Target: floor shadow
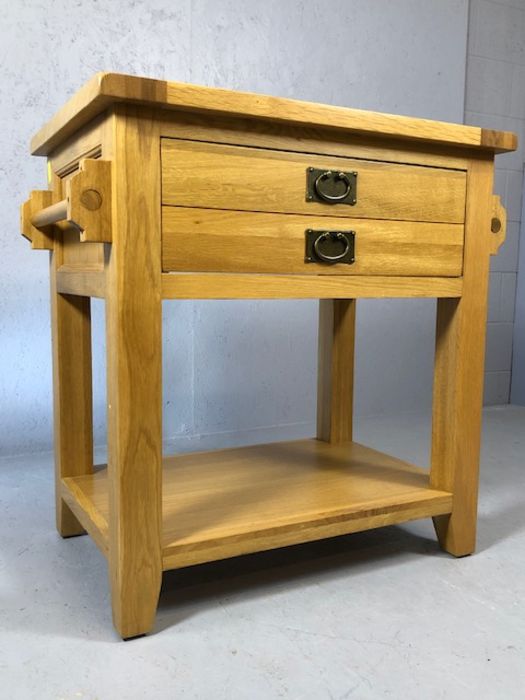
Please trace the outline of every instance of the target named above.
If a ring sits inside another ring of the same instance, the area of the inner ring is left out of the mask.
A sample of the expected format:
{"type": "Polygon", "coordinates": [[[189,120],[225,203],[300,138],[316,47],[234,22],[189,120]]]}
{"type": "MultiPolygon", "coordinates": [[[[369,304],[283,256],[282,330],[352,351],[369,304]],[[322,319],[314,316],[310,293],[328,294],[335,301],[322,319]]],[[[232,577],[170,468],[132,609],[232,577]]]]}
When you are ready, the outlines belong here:
{"type": "Polygon", "coordinates": [[[399,562],[399,554],[412,554],[443,555],[435,540],[400,526],[383,528],[252,554],[167,572],[164,575],[155,631],[164,630],[208,608],[218,605],[217,598],[242,594],[244,599],[263,597],[278,589],[298,587],[318,580],[351,575],[365,569],[384,568],[399,562]]]}
{"type": "Polygon", "coordinates": [[[525,502],[518,502],[508,506],[495,509],[486,514],[480,514],[478,518],[478,537],[477,552],[485,551],[511,537],[525,531],[525,502]]]}

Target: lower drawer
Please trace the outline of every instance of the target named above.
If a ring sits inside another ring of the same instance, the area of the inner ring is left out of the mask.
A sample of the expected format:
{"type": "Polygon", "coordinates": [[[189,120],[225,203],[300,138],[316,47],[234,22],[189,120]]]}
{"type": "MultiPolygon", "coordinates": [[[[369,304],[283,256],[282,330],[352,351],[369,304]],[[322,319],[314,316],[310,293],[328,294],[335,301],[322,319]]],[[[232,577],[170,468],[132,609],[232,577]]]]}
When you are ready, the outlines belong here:
{"type": "Polygon", "coordinates": [[[462,224],[430,223],[323,217],[163,206],[162,260],[164,271],[281,273],[367,275],[461,276],[462,270],[464,228],[462,224]],[[306,231],[311,230],[353,232],[354,260],[352,264],[342,263],[306,262],[306,231]]]}

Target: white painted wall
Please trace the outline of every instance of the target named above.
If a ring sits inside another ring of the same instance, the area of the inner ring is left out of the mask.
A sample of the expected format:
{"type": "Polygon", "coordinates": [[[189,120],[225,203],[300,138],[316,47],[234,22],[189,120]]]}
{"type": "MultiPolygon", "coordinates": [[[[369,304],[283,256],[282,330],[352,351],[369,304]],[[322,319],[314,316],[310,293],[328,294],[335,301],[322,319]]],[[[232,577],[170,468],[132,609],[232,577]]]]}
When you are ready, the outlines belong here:
{"type": "Polygon", "coordinates": [[[499,254],[491,259],[490,287],[485,372],[485,404],[506,404],[509,400],[513,346],[513,339],[523,178],[523,165],[525,154],[525,0],[471,0],[470,8],[465,122],[471,124],[517,132],[520,146],[515,153],[496,156],[495,192],[502,196],[508,217],[506,241],[499,254]]]}
{"type": "Polygon", "coordinates": [[[519,265],[517,279],[516,302],[514,330],[513,357],[512,372],[511,403],[519,405],[525,406],[525,242],[525,195],[523,200],[519,254],[519,265]]]}
{"type": "MultiPolygon", "coordinates": [[[[132,2],[128,0],[0,2],[2,71],[0,82],[0,141],[3,205],[0,211],[0,448],[2,454],[50,448],[52,432],[51,387],[47,253],[31,251],[18,234],[18,206],[30,189],[45,187],[45,162],[28,156],[28,142],[33,132],[95,71],[111,70],[452,121],[463,121],[467,18],[467,0],[303,0],[195,0],[132,2]]],[[[176,444],[205,435],[210,445],[311,434],[315,423],[316,302],[245,302],[172,302],[166,304],[165,409],[165,436],[176,444]]],[[[433,301],[379,301],[359,303],[356,402],[360,414],[427,409],[430,401],[434,322],[433,301]]],[[[104,390],[101,303],[95,303],[95,416],[97,444],[104,443],[104,390]]]]}

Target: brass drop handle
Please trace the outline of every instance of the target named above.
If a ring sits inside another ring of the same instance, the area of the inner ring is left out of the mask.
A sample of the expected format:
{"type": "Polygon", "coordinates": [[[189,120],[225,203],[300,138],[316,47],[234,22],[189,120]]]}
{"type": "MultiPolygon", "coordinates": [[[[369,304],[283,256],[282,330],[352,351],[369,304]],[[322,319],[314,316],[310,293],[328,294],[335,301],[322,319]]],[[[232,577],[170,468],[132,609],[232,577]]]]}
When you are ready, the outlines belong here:
{"type": "Polygon", "coordinates": [[[315,180],[314,187],[318,196],[325,201],[333,203],[339,202],[345,200],[349,195],[351,191],[351,183],[347,174],[341,171],[335,173],[330,170],[321,173],[315,180]],[[331,195],[322,189],[322,183],[330,179],[331,178],[335,181],[343,181],[345,185],[345,189],[344,192],[338,195],[331,195]]]}
{"type": "Polygon", "coordinates": [[[316,256],[321,260],[328,263],[334,263],[345,258],[350,251],[350,240],[341,232],[333,233],[335,232],[325,232],[316,238],[313,246],[316,256]],[[323,242],[329,239],[343,241],[344,245],[343,251],[339,254],[335,255],[328,255],[322,252],[320,246],[323,242]]]}

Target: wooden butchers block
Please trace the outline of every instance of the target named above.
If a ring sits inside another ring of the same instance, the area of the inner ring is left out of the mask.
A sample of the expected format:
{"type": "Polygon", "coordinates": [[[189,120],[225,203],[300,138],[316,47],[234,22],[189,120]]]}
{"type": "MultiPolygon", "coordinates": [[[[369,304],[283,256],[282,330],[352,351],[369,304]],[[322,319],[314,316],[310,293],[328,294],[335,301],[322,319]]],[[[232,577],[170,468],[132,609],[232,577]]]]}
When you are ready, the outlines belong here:
{"type": "Polygon", "coordinates": [[[35,190],[21,209],[21,231],[34,248],[49,249],[51,278],[57,529],[64,538],[88,531],[108,559],[114,625],[124,639],[152,630],[164,570],[432,516],[441,547],[459,557],[474,551],[489,256],[497,253],[505,237],[505,211],[492,193],[495,154],[516,149],[515,134],[485,129],[114,74],[97,74],[32,140],[33,153],[48,156],[48,190],[35,190]],[[165,458],[162,453],[162,299],[320,298],[318,345],[317,431],[313,439],[165,458]],[[438,298],[432,438],[430,472],[353,442],[354,348],[357,298],[438,298]],[[105,299],[108,376],[108,465],[93,468],[90,297],[105,299]]]}

